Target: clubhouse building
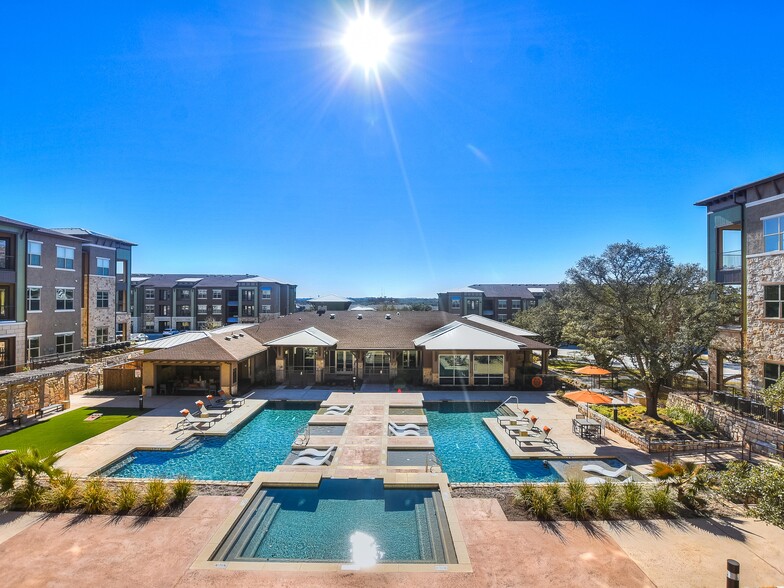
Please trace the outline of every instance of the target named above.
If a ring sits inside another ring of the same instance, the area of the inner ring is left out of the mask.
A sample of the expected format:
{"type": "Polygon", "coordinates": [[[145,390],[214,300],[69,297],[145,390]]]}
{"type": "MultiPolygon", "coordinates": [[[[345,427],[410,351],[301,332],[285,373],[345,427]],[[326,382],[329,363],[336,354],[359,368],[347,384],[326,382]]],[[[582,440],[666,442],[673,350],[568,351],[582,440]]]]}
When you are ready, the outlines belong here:
{"type": "Polygon", "coordinates": [[[236,393],[256,385],[288,385],[296,387],[323,385],[359,386],[363,383],[394,385],[418,385],[465,388],[512,387],[527,389],[546,389],[552,385],[547,374],[547,360],[552,347],[536,340],[537,334],[476,315],[457,316],[444,312],[359,313],[351,311],[297,313],[252,325],[233,325],[209,331],[191,332],[150,342],[139,346],[148,352],[140,359],[143,367],[143,384],[149,393],[202,394],[221,388],[236,393]]]}

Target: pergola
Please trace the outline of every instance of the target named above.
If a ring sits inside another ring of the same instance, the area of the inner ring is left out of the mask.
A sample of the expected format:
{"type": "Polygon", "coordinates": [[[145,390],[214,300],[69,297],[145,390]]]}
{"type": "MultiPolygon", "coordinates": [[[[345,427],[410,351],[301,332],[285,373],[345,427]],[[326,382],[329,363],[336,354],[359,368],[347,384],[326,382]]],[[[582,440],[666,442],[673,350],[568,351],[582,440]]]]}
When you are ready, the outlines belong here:
{"type": "Polygon", "coordinates": [[[75,372],[85,372],[89,370],[89,366],[85,364],[65,363],[0,376],[0,402],[4,400],[4,409],[0,415],[3,421],[24,414],[33,414],[35,410],[43,408],[46,404],[45,396],[47,380],[62,378],[64,394],[66,400],[70,397],[69,384],[69,375],[75,372]],[[15,414],[16,410],[15,394],[20,388],[32,384],[37,386],[38,390],[37,407],[30,411],[30,403],[25,403],[24,409],[19,409],[19,414],[15,414]]]}

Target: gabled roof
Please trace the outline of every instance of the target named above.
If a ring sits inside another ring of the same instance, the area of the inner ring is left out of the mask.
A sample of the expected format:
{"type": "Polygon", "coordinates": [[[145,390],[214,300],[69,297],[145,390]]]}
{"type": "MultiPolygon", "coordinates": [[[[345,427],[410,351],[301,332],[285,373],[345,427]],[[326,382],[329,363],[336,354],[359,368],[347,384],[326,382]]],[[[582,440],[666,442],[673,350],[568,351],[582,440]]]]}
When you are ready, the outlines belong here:
{"type": "Polygon", "coordinates": [[[467,315],[462,318],[473,323],[485,326],[513,335],[525,337],[538,337],[540,334],[520,328],[514,326],[477,315],[473,314],[471,315],[467,315]]]}
{"type": "Polygon", "coordinates": [[[414,340],[414,346],[423,347],[427,350],[485,350],[489,351],[518,350],[526,346],[522,343],[511,339],[459,321],[454,322],[414,340]]]}
{"type": "Polygon", "coordinates": [[[271,340],[264,343],[267,346],[291,346],[314,347],[331,347],[336,345],[338,340],[314,327],[310,327],[300,331],[271,340]]]}
{"type": "Polygon", "coordinates": [[[108,240],[127,245],[136,246],[137,244],[123,239],[103,234],[83,228],[57,228],[53,230],[64,234],[87,239],[91,237],[108,240]]]}
{"type": "Polygon", "coordinates": [[[138,358],[142,361],[195,361],[228,362],[241,361],[264,351],[267,347],[254,338],[237,329],[235,333],[197,332],[202,336],[183,344],[154,351],[138,358]]]}

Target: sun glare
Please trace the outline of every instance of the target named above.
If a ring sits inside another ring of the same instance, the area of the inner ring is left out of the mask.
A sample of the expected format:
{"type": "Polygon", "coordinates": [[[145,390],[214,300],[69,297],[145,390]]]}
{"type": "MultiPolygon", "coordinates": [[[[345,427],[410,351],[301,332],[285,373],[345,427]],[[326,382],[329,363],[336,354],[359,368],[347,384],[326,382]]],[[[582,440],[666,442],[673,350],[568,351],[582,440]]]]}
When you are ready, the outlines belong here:
{"type": "Polygon", "coordinates": [[[356,20],[351,21],[343,39],[343,45],[354,65],[362,66],[366,70],[376,70],[378,66],[386,61],[392,37],[381,21],[371,18],[368,13],[358,16],[356,20]]]}

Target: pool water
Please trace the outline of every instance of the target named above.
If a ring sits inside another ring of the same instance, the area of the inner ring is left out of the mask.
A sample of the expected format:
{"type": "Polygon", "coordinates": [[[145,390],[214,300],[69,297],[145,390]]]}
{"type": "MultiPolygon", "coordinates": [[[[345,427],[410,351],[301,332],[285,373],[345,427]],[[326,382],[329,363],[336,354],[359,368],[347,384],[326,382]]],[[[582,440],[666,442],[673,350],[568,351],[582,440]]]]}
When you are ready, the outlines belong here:
{"type": "Polygon", "coordinates": [[[317,404],[307,410],[301,405],[296,408],[265,408],[234,433],[224,437],[195,436],[171,451],[136,451],[103,473],[111,477],[140,478],[175,478],[180,475],[199,480],[250,481],[260,471],[272,471],[285,460],[289,454],[298,429],[304,426],[315,412],[317,404]]]}
{"type": "Polygon", "coordinates": [[[477,402],[471,403],[445,402],[426,405],[429,430],[434,442],[436,453],[451,482],[471,483],[476,482],[502,483],[563,481],[562,477],[545,460],[533,459],[511,459],[481,419],[497,417],[494,411],[498,404],[477,402]]]}
{"type": "Polygon", "coordinates": [[[378,563],[452,563],[456,559],[439,491],[426,489],[386,489],[382,480],[355,480],[324,479],[318,488],[264,488],[255,496],[211,558],[215,560],[242,561],[252,560],[275,561],[345,562],[364,567],[378,563]]]}

